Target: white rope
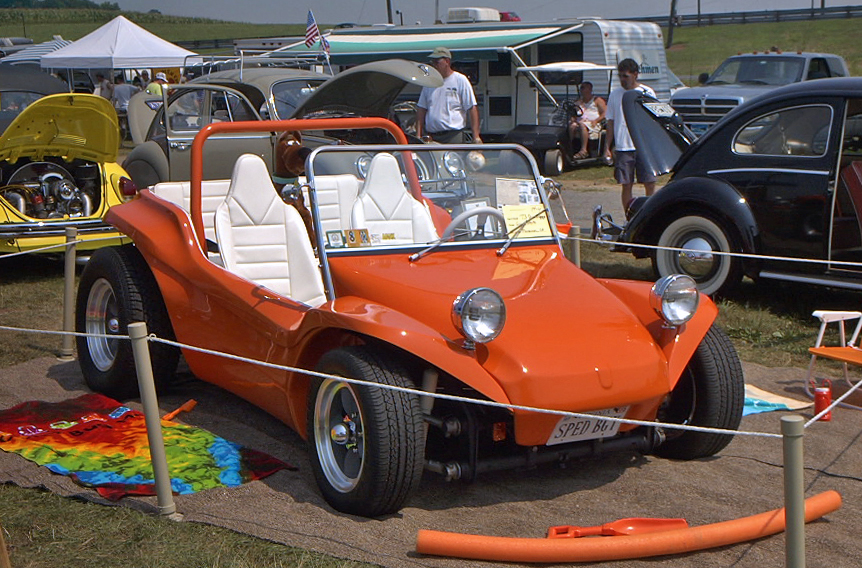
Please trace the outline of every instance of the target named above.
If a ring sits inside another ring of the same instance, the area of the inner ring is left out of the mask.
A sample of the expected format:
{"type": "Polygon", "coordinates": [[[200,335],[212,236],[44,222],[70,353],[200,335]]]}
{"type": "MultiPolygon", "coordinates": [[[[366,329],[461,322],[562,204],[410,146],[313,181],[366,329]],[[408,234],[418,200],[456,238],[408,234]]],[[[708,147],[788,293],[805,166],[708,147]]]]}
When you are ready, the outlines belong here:
{"type": "Polygon", "coordinates": [[[540,408],[520,405],[508,404],[437,393],[431,393],[421,390],[332,375],[299,368],[258,361],[253,359],[188,345],[150,335],[147,339],[152,341],[199,352],[276,369],[299,373],[326,379],[331,379],[351,384],[371,386],[414,395],[475,404],[510,410],[520,410],[538,413],[558,415],[577,418],[598,418],[612,422],[653,427],[658,426],[673,429],[733,435],[744,435],[774,438],[782,438],[780,434],[765,433],[701,427],[630,419],[601,416],[590,414],[540,408]]]}
{"type": "Polygon", "coordinates": [[[560,239],[569,239],[584,242],[608,245],[616,245],[624,247],[640,248],[654,250],[661,250],[675,252],[683,252],[699,254],[712,254],[720,256],[779,261],[814,264],[824,264],[837,266],[854,267],[858,268],[862,267],[862,263],[858,262],[803,258],[778,256],[736,252],[712,251],[706,252],[702,250],[661,246],[655,245],[601,240],[575,236],[564,235],[560,234],[560,239]]]}
{"type": "MultiPolygon", "coordinates": [[[[275,369],[288,371],[326,379],[330,379],[352,384],[374,387],[420,396],[499,408],[511,411],[516,410],[578,418],[593,418],[625,424],[700,432],[733,435],[742,435],[772,438],[782,438],[780,434],[713,428],[612,417],[527,406],[501,403],[438,393],[431,393],[417,389],[382,384],[374,382],[323,373],[295,367],[280,365],[199,347],[161,338],[151,334],[146,339],[150,341],[207,354],[275,369]]],[[[94,337],[112,339],[131,339],[128,335],[109,335],[32,329],[0,325],[0,330],[51,335],[70,335],[78,337],[94,337]]]]}
{"type": "Polygon", "coordinates": [[[0,259],[6,259],[29,254],[37,253],[59,248],[66,248],[74,244],[75,245],[83,243],[92,243],[104,241],[114,241],[118,239],[123,239],[130,240],[130,238],[122,233],[118,233],[118,236],[109,236],[90,239],[77,239],[56,244],[33,249],[0,255],[0,259]]]}

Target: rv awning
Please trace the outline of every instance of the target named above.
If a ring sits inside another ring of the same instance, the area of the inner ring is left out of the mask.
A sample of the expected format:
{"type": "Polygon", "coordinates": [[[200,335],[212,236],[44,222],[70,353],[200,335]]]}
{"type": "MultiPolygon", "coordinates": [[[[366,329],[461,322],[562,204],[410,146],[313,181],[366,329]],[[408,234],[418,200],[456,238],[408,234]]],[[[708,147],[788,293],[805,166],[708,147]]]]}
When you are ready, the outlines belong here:
{"type": "MultiPolygon", "coordinates": [[[[424,61],[435,47],[444,46],[453,51],[453,59],[496,59],[498,52],[533,42],[545,36],[556,34],[579,25],[566,24],[557,26],[542,25],[527,27],[491,29],[450,30],[445,28],[431,32],[426,28],[412,29],[401,27],[370,30],[337,30],[326,36],[330,46],[330,58],[334,64],[350,64],[382,59],[399,58],[424,61]]],[[[319,42],[314,43],[311,50],[301,41],[271,52],[267,56],[272,58],[306,56],[320,53],[319,42]]]]}

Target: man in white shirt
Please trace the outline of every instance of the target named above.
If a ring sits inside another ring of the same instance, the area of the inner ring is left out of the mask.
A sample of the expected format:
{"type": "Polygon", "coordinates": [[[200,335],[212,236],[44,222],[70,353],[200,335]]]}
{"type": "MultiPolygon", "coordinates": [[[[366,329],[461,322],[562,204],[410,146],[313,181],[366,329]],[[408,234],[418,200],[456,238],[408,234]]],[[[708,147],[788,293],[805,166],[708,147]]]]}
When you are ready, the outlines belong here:
{"type": "Polygon", "coordinates": [[[610,93],[606,109],[607,130],[605,154],[607,158],[613,158],[615,168],[614,177],[621,184],[622,192],[621,196],[623,207],[627,208],[632,198],[632,190],[635,179],[644,185],[646,196],[654,194],[656,180],[655,176],[643,168],[637,157],[636,149],[629,132],[622,107],[622,99],[625,91],[636,89],[655,98],[655,92],[648,86],[638,83],[639,66],[633,59],[627,58],[618,63],[618,75],[621,85],[610,93]]]}
{"type": "Polygon", "coordinates": [[[481,143],[479,115],[474,92],[468,78],[451,68],[451,51],[444,47],[437,47],[429,56],[433,65],[444,79],[443,86],[434,88],[423,87],[417,105],[417,116],[416,125],[417,135],[421,138],[425,135],[438,142],[445,143],[463,143],[468,114],[474,143],[481,143]]]}

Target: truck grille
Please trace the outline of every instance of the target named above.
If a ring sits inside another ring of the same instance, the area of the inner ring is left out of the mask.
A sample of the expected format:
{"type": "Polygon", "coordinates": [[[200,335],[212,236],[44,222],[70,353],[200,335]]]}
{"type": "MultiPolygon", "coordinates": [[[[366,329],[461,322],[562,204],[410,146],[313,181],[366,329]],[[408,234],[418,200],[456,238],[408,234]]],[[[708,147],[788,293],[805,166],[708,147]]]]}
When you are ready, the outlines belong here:
{"type": "Polygon", "coordinates": [[[739,99],[731,98],[707,98],[702,100],[695,98],[679,98],[672,101],[673,108],[683,116],[685,122],[715,122],[740,104],[739,99]]]}

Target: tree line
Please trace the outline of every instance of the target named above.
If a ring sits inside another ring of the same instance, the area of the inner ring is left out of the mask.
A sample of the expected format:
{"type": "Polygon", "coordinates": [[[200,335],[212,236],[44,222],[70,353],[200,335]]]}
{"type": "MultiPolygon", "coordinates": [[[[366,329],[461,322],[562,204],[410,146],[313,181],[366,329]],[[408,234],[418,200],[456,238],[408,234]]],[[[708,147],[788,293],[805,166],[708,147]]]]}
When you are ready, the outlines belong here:
{"type": "Polygon", "coordinates": [[[106,2],[98,3],[87,0],[0,0],[0,8],[7,9],[61,9],[76,8],[120,11],[119,5],[115,2],[106,2]]]}

